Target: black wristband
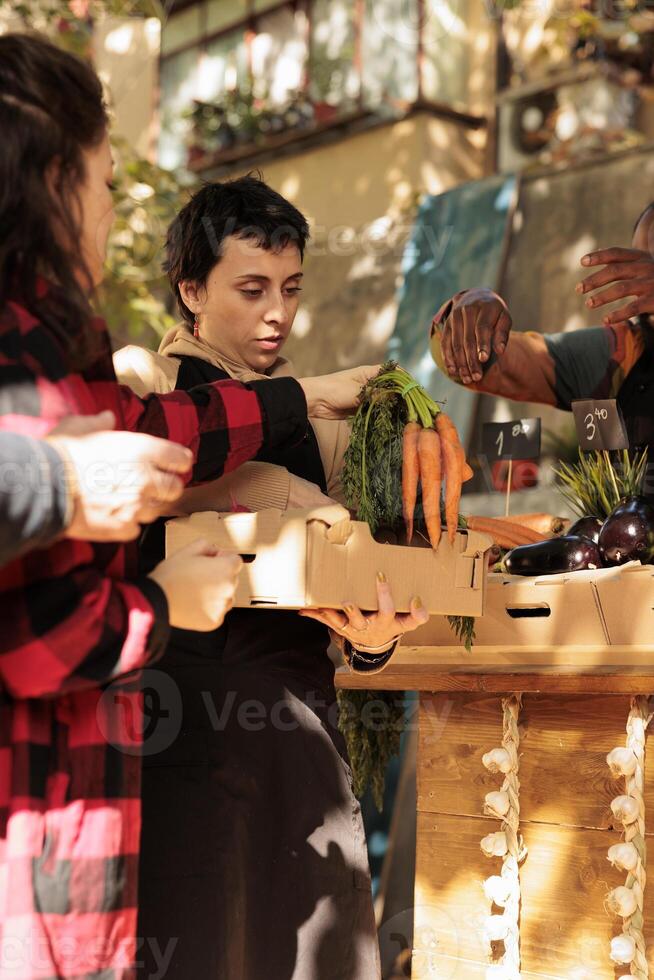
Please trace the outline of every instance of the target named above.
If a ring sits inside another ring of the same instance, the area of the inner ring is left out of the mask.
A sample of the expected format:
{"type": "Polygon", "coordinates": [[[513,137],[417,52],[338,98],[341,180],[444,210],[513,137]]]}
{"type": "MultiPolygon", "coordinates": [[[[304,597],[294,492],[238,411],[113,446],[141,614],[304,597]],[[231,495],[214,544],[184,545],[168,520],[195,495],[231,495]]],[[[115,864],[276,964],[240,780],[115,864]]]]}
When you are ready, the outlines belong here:
{"type": "Polygon", "coordinates": [[[373,672],[381,669],[388,661],[395,651],[399,642],[399,638],[386,650],[382,652],[373,654],[369,652],[360,651],[353,647],[348,639],[344,637],[343,650],[343,654],[348,664],[353,671],[368,672],[373,672]]]}

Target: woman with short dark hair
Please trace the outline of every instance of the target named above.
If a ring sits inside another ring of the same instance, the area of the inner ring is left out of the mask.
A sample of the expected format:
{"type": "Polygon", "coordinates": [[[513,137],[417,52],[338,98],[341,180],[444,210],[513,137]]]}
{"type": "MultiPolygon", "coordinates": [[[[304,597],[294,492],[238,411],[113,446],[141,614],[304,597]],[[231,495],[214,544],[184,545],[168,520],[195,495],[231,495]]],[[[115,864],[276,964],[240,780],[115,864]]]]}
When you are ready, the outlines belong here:
{"type": "MultiPolygon", "coordinates": [[[[346,745],[338,729],[333,664],[327,652],[332,626],[355,669],[378,669],[388,660],[399,636],[428,619],[417,598],[409,614],[396,616],[388,583],[379,579],[379,612],[365,616],[343,595],[344,609],[306,612],[234,609],[222,628],[212,634],[176,631],[162,665],[182,693],[184,729],[167,750],[145,759],[139,933],[157,937],[159,947],[176,938],[167,976],[172,980],[200,977],[204,980],[377,980],[380,970],[364,831],[359,804],[353,794],[346,745]]],[[[129,347],[115,355],[119,375],[139,391],[193,388],[197,384],[228,378],[270,380],[293,372],[280,353],[293,327],[303,278],[302,259],[309,232],[305,218],[293,205],[255,176],[204,186],[182,210],[169,229],[166,266],[184,321],[163,340],[159,355],[129,347]]],[[[348,425],[312,419],[305,441],[291,449],[264,451],[241,469],[228,489],[202,488],[194,509],[231,509],[229,498],[252,509],[292,506],[301,494],[307,507],[339,496],[340,469],[349,434],[348,425]]],[[[156,965],[145,953],[143,977],[156,965]]],[[[151,562],[161,556],[161,544],[152,548],[151,562]]]]}

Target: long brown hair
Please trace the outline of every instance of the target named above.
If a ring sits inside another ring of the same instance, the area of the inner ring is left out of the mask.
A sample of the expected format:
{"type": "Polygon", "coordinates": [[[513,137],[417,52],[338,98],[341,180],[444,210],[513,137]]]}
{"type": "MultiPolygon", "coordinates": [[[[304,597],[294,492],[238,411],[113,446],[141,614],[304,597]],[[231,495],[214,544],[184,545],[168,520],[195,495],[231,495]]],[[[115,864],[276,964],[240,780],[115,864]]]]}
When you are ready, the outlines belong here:
{"type": "Polygon", "coordinates": [[[78,189],[85,176],[83,151],[98,145],[104,136],[108,122],[101,84],[94,70],[82,60],[56,47],[39,34],[7,34],[0,37],[0,311],[10,297],[17,297],[46,322],[64,348],[69,367],[74,371],[85,367],[96,354],[97,336],[91,324],[92,312],[89,301],[93,281],[79,249],[81,212],[78,189]],[[51,283],[45,296],[36,288],[40,277],[51,283]],[[70,249],[62,245],[62,237],[70,243],[70,249]]]}

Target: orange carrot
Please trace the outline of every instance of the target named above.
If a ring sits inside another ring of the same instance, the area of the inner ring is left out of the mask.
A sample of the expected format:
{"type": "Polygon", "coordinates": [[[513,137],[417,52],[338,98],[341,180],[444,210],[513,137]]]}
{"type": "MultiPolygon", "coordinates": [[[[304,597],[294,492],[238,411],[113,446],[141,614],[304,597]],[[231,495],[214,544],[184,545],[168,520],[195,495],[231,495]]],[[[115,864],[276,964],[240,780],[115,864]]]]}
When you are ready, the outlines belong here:
{"type": "Polygon", "coordinates": [[[440,506],[442,473],[441,466],[441,440],[434,428],[421,428],[418,440],[418,447],[424,518],[430,542],[433,549],[437,549],[440,541],[441,533],[441,513],[440,506]]]}
{"type": "Polygon", "coordinates": [[[513,533],[504,526],[495,522],[489,523],[480,518],[472,518],[466,517],[466,521],[469,529],[490,536],[495,544],[504,549],[511,549],[517,546],[532,543],[513,533]]]}
{"type": "Polygon", "coordinates": [[[520,539],[526,543],[537,543],[548,539],[552,537],[551,533],[545,534],[541,532],[520,524],[512,523],[510,519],[498,518],[499,526],[504,528],[513,536],[520,539]]]}
{"type": "Polygon", "coordinates": [[[540,532],[548,536],[560,534],[570,522],[564,518],[545,513],[528,513],[526,514],[514,514],[507,518],[497,518],[501,520],[508,520],[512,523],[530,528],[535,531],[540,532]]]}
{"type": "Polygon", "coordinates": [[[414,516],[420,472],[420,466],[418,449],[419,437],[423,427],[417,422],[410,422],[404,427],[402,454],[402,505],[408,543],[412,541],[414,516]]]}
{"type": "Polygon", "coordinates": [[[458,431],[451,418],[446,413],[442,412],[438,415],[441,427],[445,426],[451,433],[452,439],[456,441],[458,454],[460,459],[462,474],[462,483],[467,481],[473,478],[474,472],[467,462],[464,450],[459,438],[458,431]]]}
{"type": "Polygon", "coordinates": [[[487,534],[493,541],[494,546],[503,550],[511,550],[526,542],[517,542],[511,537],[506,536],[499,532],[494,531],[492,532],[487,529],[482,528],[478,528],[479,533],[487,534]]]}
{"type": "Polygon", "coordinates": [[[464,451],[461,446],[460,452],[460,456],[462,463],[462,482],[466,482],[473,478],[474,472],[466,460],[464,451]]]}
{"type": "Polygon", "coordinates": [[[508,547],[548,540],[549,536],[520,525],[512,524],[508,519],[473,516],[465,517],[468,527],[472,530],[490,534],[496,542],[504,547],[508,547]]]}
{"type": "Polygon", "coordinates": [[[458,449],[459,445],[458,436],[450,420],[441,413],[435,418],[435,424],[440,437],[444,472],[446,480],[445,512],[448,535],[451,544],[454,544],[458,523],[459,508],[462,484],[462,460],[458,449]]]}

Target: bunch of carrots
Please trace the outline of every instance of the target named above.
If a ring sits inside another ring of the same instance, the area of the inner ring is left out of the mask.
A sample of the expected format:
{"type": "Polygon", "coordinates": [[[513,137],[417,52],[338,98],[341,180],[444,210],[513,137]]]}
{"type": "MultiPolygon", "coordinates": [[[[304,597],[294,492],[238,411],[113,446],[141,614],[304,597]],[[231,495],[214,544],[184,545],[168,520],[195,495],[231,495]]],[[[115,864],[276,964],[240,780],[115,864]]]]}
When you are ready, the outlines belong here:
{"type": "Polygon", "coordinates": [[[449,541],[453,545],[459,525],[490,536],[496,545],[504,550],[545,540],[565,531],[566,521],[545,513],[517,515],[510,518],[462,517],[459,512],[463,484],[473,476],[453,421],[410,374],[394,362],[389,362],[362,389],[359,406],[353,421],[350,443],[344,461],[343,484],[348,505],[375,533],[380,526],[395,527],[402,516],[408,543],[413,539],[416,507],[421,492],[424,521],[431,546],[437,550],[442,536],[443,511],[449,541]]]}
{"type": "Polygon", "coordinates": [[[468,464],[454,422],[441,410],[426,427],[422,422],[411,417],[404,428],[402,462],[402,506],[408,544],[413,539],[414,517],[419,483],[422,489],[422,501],[425,524],[432,548],[437,549],[441,538],[441,485],[445,481],[445,517],[449,541],[454,543],[459,520],[459,507],[463,483],[473,477],[473,471],[468,464]]]}
{"type": "Polygon", "coordinates": [[[420,487],[425,524],[431,545],[436,550],[441,539],[441,495],[445,487],[445,519],[449,540],[454,542],[459,521],[459,508],[462,484],[474,475],[467,462],[454,423],[411,375],[394,362],[388,362],[362,390],[359,407],[353,421],[350,444],[346,453],[343,472],[343,484],[348,505],[356,512],[359,519],[367,522],[374,534],[380,525],[393,526],[403,516],[409,543],[414,534],[414,518],[420,487]]]}

